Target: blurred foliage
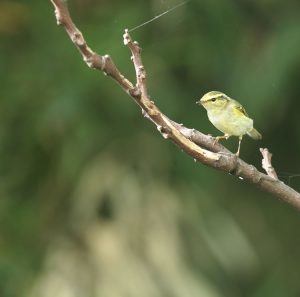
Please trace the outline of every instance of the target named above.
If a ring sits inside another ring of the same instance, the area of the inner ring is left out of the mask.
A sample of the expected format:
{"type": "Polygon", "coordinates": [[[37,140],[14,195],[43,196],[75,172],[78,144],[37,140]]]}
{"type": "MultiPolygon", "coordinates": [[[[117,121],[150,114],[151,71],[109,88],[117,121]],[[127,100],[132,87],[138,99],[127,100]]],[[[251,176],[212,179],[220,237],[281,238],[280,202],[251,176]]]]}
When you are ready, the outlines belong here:
{"type": "MultiPolygon", "coordinates": [[[[1,80],[0,141],[0,297],[67,296],[179,296],[204,296],[295,297],[300,295],[299,215],[295,210],[242,181],[198,164],[160,136],[123,91],[114,82],[98,72],[88,69],[62,29],[57,27],[50,1],[1,0],[0,5],[0,76],[1,80]]],[[[264,137],[262,143],[246,139],[242,146],[242,158],[260,168],[259,147],[268,147],[274,154],[274,165],[282,179],[300,191],[300,125],[299,121],[300,69],[300,2],[295,0],[192,1],[131,33],[143,48],[143,58],[148,74],[150,94],[160,108],[174,120],[214,135],[219,134],[207,119],[205,112],[194,105],[197,98],[209,90],[221,90],[244,104],[264,137]]],[[[123,28],[132,28],[173,7],[180,2],[173,0],[123,1],[69,0],[72,16],[93,49],[101,54],[109,53],[126,76],[134,81],[134,73],[128,49],[122,45],[123,28]]],[[[231,149],[236,150],[237,140],[233,139],[224,144],[231,149]]]]}

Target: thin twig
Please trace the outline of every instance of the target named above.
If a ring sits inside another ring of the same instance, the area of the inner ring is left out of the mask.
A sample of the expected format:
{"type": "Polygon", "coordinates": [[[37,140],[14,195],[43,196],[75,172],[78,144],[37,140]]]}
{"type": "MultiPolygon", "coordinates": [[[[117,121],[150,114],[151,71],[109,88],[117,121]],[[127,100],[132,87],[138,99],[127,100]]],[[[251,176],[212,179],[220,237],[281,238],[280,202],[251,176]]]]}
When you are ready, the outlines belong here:
{"type": "Polygon", "coordinates": [[[147,97],[148,97],[147,91],[146,78],[146,74],[145,69],[142,63],[141,56],[141,50],[142,50],[139,46],[138,42],[132,42],[131,38],[130,37],[128,29],[127,30],[126,28],[124,36],[123,34],[124,41],[124,45],[128,47],[131,51],[132,55],[132,60],[135,67],[136,77],[136,87],[141,90],[141,92],[142,96],[147,97]]]}
{"type": "Polygon", "coordinates": [[[89,67],[99,70],[112,77],[131,97],[141,108],[145,116],[154,123],[161,134],[164,138],[172,140],[183,151],[201,163],[214,168],[234,175],[276,196],[283,201],[300,210],[300,194],[273,176],[260,172],[253,166],[245,162],[237,157],[220,144],[214,144],[214,139],[194,129],[190,129],[169,119],[166,115],[161,112],[148,95],[147,89],[145,68],[142,63],[141,54],[141,50],[137,42],[132,41],[127,29],[123,36],[125,45],[131,50],[133,63],[135,68],[136,76],[136,86],[123,76],[113,62],[109,55],[101,56],[92,51],[88,46],[82,34],[76,27],[71,18],[67,7],[64,1],[60,0],[50,0],[54,6],[57,23],[63,26],[74,44],[78,49],[83,57],[83,59],[89,67]]]}
{"type": "Polygon", "coordinates": [[[277,180],[278,180],[278,177],[276,172],[274,168],[271,163],[272,155],[267,148],[260,148],[260,151],[263,157],[262,162],[262,167],[266,172],[268,175],[269,176],[277,180]]]}
{"type": "Polygon", "coordinates": [[[57,20],[57,24],[64,27],[71,40],[77,48],[81,54],[85,63],[86,63],[88,67],[102,71],[107,75],[111,76],[116,81],[117,81],[126,92],[134,94],[135,93],[135,89],[132,83],[123,76],[118,70],[110,56],[108,55],[101,56],[92,51],[88,46],[82,34],[73,22],[70,16],[67,6],[64,1],[60,0],[50,0],[54,6],[55,10],[55,15],[57,20]]]}

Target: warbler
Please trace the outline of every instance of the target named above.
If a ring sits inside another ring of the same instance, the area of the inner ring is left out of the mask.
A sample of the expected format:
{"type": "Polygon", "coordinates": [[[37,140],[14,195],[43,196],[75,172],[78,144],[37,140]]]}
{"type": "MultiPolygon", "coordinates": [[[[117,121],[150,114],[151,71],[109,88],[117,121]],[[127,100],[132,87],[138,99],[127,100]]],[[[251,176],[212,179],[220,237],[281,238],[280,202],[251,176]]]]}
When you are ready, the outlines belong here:
{"type": "Polygon", "coordinates": [[[219,136],[215,138],[215,143],[220,139],[227,139],[231,136],[239,136],[239,142],[238,149],[235,155],[239,156],[242,138],[247,133],[252,139],[258,140],[262,138],[262,136],[253,126],[253,120],[250,118],[241,104],[235,100],[229,97],[223,93],[216,91],[212,91],[207,93],[198,101],[196,103],[203,106],[207,110],[207,114],[210,121],[217,129],[224,133],[224,136],[219,136]]]}

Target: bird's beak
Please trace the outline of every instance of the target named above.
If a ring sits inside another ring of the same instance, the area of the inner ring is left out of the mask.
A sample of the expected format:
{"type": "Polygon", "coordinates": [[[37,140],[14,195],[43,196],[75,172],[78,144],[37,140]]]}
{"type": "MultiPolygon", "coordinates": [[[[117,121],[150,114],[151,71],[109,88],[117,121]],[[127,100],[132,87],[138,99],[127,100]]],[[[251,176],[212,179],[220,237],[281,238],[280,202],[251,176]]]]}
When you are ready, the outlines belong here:
{"type": "Polygon", "coordinates": [[[197,105],[202,105],[201,99],[197,101],[196,102],[197,105]]]}

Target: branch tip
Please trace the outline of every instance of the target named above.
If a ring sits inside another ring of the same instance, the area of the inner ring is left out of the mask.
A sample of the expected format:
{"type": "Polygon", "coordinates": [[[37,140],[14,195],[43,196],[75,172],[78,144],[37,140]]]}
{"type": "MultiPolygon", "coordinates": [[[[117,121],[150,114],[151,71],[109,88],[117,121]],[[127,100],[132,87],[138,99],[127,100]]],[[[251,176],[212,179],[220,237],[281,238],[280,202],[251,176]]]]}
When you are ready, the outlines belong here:
{"type": "Polygon", "coordinates": [[[276,172],[273,166],[272,165],[271,161],[272,159],[272,155],[267,148],[260,148],[260,151],[263,157],[262,160],[262,167],[266,172],[268,175],[269,176],[277,180],[278,180],[278,177],[276,172]]]}
{"type": "Polygon", "coordinates": [[[131,37],[130,37],[128,29],[125,29],[125,33],[123,35],[123,42],[126,47],[129,43],[130,41],[131,43],[131,37]]]}

